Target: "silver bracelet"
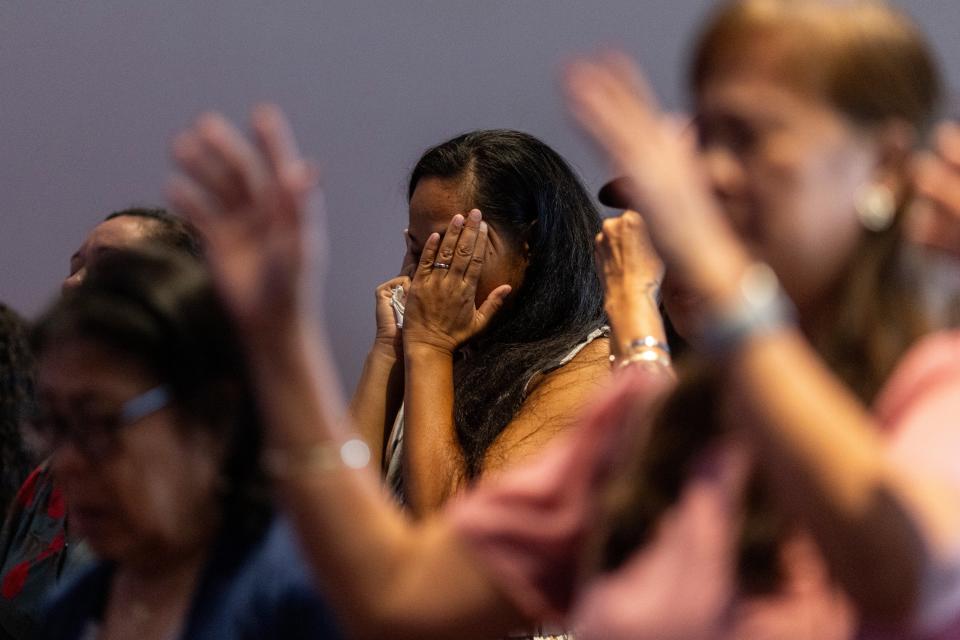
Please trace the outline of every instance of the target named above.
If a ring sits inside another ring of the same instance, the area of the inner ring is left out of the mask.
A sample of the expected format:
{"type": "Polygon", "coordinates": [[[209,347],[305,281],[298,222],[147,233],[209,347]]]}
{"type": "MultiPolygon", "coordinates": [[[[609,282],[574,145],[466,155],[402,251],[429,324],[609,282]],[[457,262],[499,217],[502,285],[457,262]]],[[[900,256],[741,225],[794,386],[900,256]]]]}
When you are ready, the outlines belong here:
{"type": "Polygon", "coordinates": [[[795,312],[794,307],[783,291],[773,270],[764,263],[757,262],[749,266],[741,276],[738,285],[738,300],[725,310],[708,318],[699,331],[699,346],[709,355],[722,358],[734,351],[748,338],[761,333],[768,333],[794,324],[795,312]]]}
{"type": "Polygon", "coordinates": [[[618,358],[613,355],[609,356],[611,363],[615,363],[618,368],[622,368],[635,364],[640,364],[648,366],[655,365],[669,369],[672,365],[669,346],[653,336],[649,335],[630,341],[623,351],[623,355],[618,358]]]}

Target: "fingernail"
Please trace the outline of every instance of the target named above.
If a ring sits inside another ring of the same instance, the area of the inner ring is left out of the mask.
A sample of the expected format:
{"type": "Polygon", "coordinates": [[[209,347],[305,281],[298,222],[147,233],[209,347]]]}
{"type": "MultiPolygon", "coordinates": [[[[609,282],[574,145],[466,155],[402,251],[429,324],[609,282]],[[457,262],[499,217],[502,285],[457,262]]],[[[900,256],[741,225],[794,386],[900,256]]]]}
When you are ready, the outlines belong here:
{"type": "Polygon", "coordinates": [[[464,217],[460,214],[456,214],[453,218],[452,222],[453,226],[458,228],[464,225],[464,217]]]}
{"type": "Polygon", "coordinates": [[[480,224],[480,231],[482,232],[487,230],[487,226],[488,226],[486,222],[482,221],[480,224]]]}
{"type": "Polygon", "coordinates": [[[472,222],[476,222],[480,221],[482,216],[480,211],[477,209],[472,209],[469,213],[469,218],[472,222]]]}

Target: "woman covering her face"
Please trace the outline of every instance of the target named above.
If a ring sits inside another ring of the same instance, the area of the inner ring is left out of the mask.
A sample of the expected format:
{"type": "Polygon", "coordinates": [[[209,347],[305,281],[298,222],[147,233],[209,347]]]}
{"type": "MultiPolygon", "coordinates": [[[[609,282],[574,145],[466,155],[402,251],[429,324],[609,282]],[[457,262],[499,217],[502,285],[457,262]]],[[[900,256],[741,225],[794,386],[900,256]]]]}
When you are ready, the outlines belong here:
{"type": "Polygon", "coordinates": [[[428,150],[418,162],[409,180],[409,223],[403,273],[377,289],[377,335],[351,408],[360,429],[376,454],[382,453],[388,482],[401,502],[418,515],[434,510],[452,493],[485,472],[502,469],[530,456],[574,422],[579,408],[607,376],[608,369],[601,287],[594,268],[592,241],[600,226],[599,216],[582,184],[564,160],[536,138],[516,131],[490,130],[464,134],[428,150]],[[401,330],[395,307],[404,307],[401,330]],[[425,250],[434,254],[433,262],[423,262],[425,250]],[[482,262],[471,262],[471,256],[482,256],[482,262]]]}
{"type": "Polygon", "coordinates": [[[52,451],[51,466],[69,507],[71,527],[102,561],[72,581],[45,617],[47,638],[336,637],[320,600],[313,593],[288,530],[273,517],[259,465],[261,427],[235,335],[203,269],[195,260],[169,254],[120,251],[97,260],[82,284],[67,291],[39,320],[34,331],[41,408],[33,423],[52,451]]]}
{"type": "MultiPolygon", "coordinates": [[[[199,123],[188,135],[205,148],[204,157],[180,162],[187,176],[174,185],[175,202],[208,231],[220,288],[244,337],[267,418],[276,482],[307,544],[308,559],[319,576],[341,588],[331,596],[348,630],[360,637],[495,637],[539,619],[573,617],[583,638],[853,638],[859,629],[881,624],[896,637],[950,637],[957,632],[960,516],[956,455],[960,437],[949,421],[960,411],[959,337],[944,333],[902,355],[928,327],[909,296],[914,290],[899,269],[897,214],[907,200],[906,162],[936,99],[936,77],[922,38],[908,20],[873,2],[749,0],[723,5],[698,47],[712,52],[695,65],[694,83],[701,149],[677,136],[650,101],[634,68],[619,58],[579,64],[571,71],[570,86],[575,113],[629,179],[624,197],[640,213],[688,312],[674,322],[720,369],[721,386],[684,380],[651,429],[647,427],[654,402],[672,383],[652,325],[616,326],[632,312],[611,314],[623,368],[620,381],[587,421],[534,463],[485,480],[434,516],[413,525],[378,495],[377,477],[338,453],[352,431],[344,426],[326,342],[309,310],[307,215],[314,172],[300,156],[281,115],[270,107],[254,113],[252,145],[221,119],[199,123]],[[609,484],[617,470],[651,486],[609,484]],[[798,308],[799,330],[789,321],[787,293],[798,308]]],[[[621,291],[632,255],[650,272],[639,216],[629,215],[621,225],[608,224],[600,241],[609,300],[632,300],[621,291]]],[[[436,261],[437,243],[425,247],[420,265],[436,261]]]]}

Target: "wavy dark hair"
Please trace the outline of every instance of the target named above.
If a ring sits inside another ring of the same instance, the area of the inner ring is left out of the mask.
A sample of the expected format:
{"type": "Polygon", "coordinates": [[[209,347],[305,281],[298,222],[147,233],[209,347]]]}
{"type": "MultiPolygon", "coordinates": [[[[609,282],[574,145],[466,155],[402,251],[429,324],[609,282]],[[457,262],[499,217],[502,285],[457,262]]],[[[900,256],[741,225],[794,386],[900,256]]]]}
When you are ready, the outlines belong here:
{"type": "Polygon", "coordinates": [[[34,362],[28,339],[29,328],[27,322],[8,306],[0,303],[0,517],[4,516],[12,499],[36,462],[26,447],[20,430],[24,419],[32,410],[35,399],[34,362]]]}
{"type": "Polygon", "coordinates": [[[470,478],[481,473],[485,453],[519,409],[524,400],[526,383],[538,372],[555,364],[591,331],[605,323],[602,289],[594,264],[593,241],[601,226],[598,210],[578,176],[561,156],[534,136],[511,130],[482,130],[463,134],[428,150],[417,163],[409,179],[408,198],[423,178],[460,179],[469,189],[468,199],[500,233],[529,247],[529,262],[521,285],[482,333],[470,340],[454,367],[455,398],[454,413],[457,434],[470,478]]]}
{"type": "Polygon", "coordinates": [[[225,522],[244,530],[258,529],[266,523],[270,512],[266,483],[259,464],[262,435],[261,423],[240,342],[205,267],[196,259],[169,251],[140,249],[109,252],[95,262],[81,285],[64,293],[38,320],[30,338],[38,358],[51,346],[77,340],[88,340],[123,354],[147,367],[170,392],[174,409],[190,419],[181,423],[212,431],[227,447],[222,473],[227,482],[223,500],[225,522]]]}

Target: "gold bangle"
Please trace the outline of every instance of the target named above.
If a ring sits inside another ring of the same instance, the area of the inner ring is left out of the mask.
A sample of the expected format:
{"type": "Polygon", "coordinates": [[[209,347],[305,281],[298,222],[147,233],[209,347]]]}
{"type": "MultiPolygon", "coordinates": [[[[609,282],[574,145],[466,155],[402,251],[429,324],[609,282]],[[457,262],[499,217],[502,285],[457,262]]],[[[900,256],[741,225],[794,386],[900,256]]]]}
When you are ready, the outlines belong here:
{"type": "Polygon", "coordinates": [[[264,451],[261,460],[264,471],[271,478],[282,480],[317,472],[324,473],[344,468],[357,470],[365,468],[369,463],[371,455],[368,445],[359,438],[353,438],[341,443],[329,441],[315,444],[302,449],[278,448],[271,448],[264,451]]]}

